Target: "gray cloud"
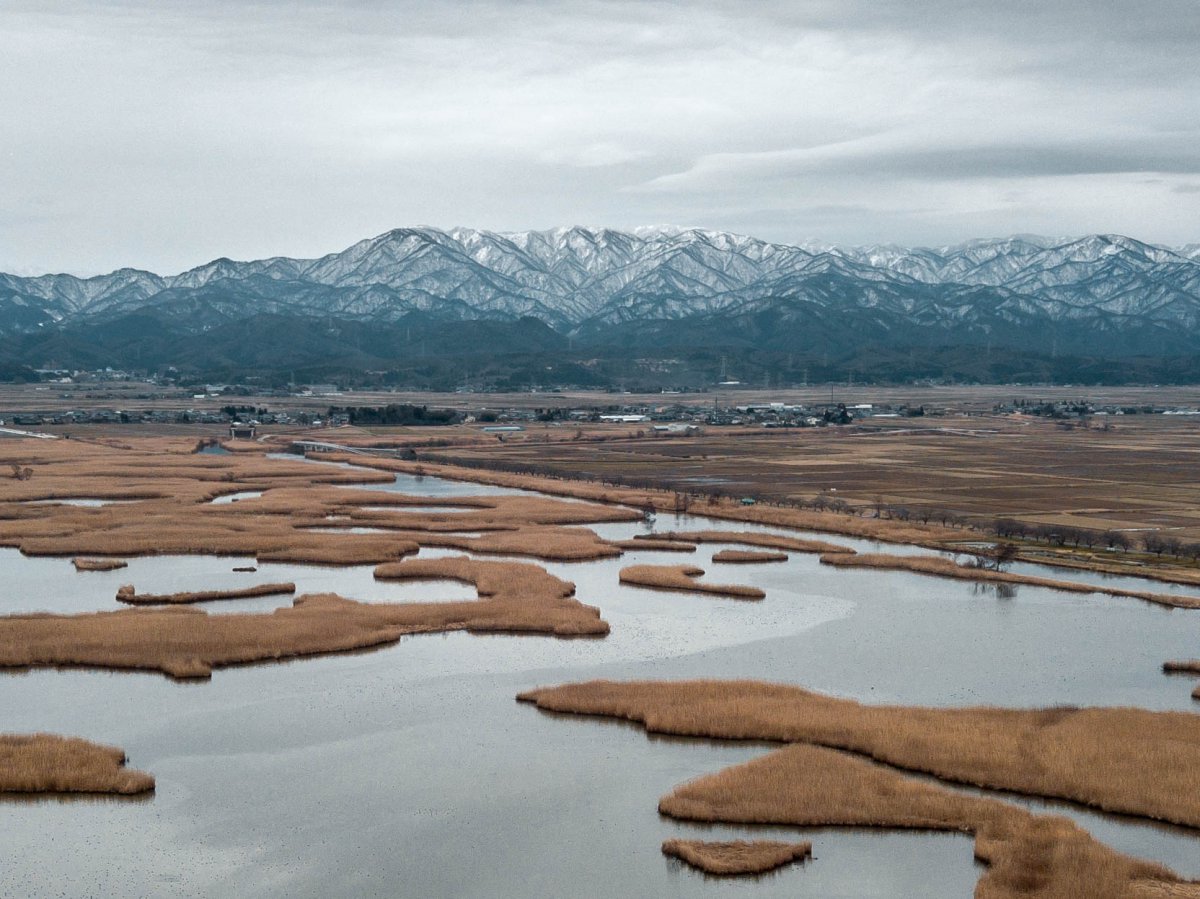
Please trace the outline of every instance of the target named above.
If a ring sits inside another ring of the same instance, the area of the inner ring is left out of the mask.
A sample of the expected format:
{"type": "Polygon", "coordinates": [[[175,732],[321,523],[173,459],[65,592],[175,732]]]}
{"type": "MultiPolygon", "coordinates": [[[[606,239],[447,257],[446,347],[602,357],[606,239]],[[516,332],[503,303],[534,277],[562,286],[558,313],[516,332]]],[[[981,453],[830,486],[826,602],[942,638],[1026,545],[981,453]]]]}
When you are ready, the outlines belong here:
{"type": "Polygon", "coordinates": [[[7,113],[0,146],[0,269],[106,270],[123,263],[173,271],[219,255],[318,254],[397,225],[423,223],[516,229],[582,222],[623,226],[665,221],[735,229],[781,240],[821,237],[842,241],[947,242],[1006,231],[1123,231],[1174,244],[1196,240],[1198,152],[1200,85],[1193,49],[1200,41],[1200,6],[1192,0],[1160,0],[1139,11],[1111,1],[931,0],[901,4],[859,0],[647,2],[479,0],[452,3],[183,0],[104,2],[11,0],[0,9],[0,105],[7,113]]]}

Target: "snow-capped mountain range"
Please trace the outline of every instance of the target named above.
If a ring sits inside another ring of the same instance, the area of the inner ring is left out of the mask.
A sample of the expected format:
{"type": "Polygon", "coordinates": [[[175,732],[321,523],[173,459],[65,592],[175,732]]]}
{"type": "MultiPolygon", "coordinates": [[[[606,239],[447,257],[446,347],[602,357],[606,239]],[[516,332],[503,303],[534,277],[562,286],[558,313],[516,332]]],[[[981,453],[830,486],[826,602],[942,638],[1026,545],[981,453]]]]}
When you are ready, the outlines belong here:
{"type": "Polygon", "coordinates": [[[128,268],[88,279],[63,274],[28,277],[0,274],[0,335],[12,336],[108,322],[139,312],[193,334],[261,314],[395,323],[415,314],[441,321],[538,319],[559,333],[584,341],[670,342],[674,328],[694,342],[709,334],[775,342],[840,331],[891,344],[999,343],[1029,347],[1107,344],[1109,352],[1166,353],[1200,346],[1200,245],[1170,248],[1111,234],[1062,239],[1027,236],[980,240],[943,248],[841,247],[812,243],[790,246],[725,232],[661,227],[629,231],[576,227],[504,234],[470,229],[400,228],[316,259],[273,258],[244,262],[222,258],[171,277],[128,268]]]}

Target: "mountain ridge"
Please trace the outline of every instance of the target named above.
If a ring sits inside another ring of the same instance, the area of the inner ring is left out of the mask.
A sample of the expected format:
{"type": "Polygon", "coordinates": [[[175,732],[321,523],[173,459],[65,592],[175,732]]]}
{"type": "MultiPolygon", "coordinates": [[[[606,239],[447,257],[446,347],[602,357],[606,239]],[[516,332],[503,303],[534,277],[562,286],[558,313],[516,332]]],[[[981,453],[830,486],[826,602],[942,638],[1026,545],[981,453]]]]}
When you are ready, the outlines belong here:
{"type": "MultiPolygon", "coordinates": [[[[747,346],[783,352],[823,347],[857,351],[867,344],[900,349],[959,346],[1004,347],[1045,354],[1078,353],[1105,358],[1184,355],[1200,352],[1200,245],[1167,247],[1112,233],[1059,238],[1025,235],[968,241],[944,247],[839,246],[813,241],[791,245],[723,231],[663,226],[624,230],[575,226],[539,231],[502,232],[463,228],[396,228],[313,259],[278,256],[244,262],[221,257],[171,276],[128,267],[95,277],[0,275],[0,352],[35,365],[39,334],[70,331],[71,341],[87,341],[87,330],[147,313],[179,335],[199,335],[259,316],[396,325],[415,315],[447,327],[482,321],[517,323],[530,318],[581,345],[709,348],[747,346]]],[[[462,330],[479,340],[487,330],[462,330]]]]}

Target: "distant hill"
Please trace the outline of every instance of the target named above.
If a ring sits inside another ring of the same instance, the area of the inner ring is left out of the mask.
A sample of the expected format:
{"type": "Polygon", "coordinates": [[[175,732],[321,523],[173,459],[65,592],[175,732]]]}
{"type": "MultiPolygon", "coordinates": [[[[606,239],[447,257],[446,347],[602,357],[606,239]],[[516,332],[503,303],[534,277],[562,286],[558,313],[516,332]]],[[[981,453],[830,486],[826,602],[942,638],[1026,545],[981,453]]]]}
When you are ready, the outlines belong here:
{"type": "Polygon", "coordinates": [[[127,268],[88,279],[68,275],[0,276],[0,371],[52,366],[157,368],[168,365],[200,372],[279,371],[311,366],[327,371],[412,370],[451,371],[461,357],[552,359],[586,377],[608,378],[622,369],[610,360],[673,355],[707,372],[714,356],[732,357],[755,372],[785,378],[801,369],[856,371],[863,378],[939,377],[996,378],[1004,368],[1072,379],[1072,370],[1113,379],[1168,379],[1190,370],[1200,349],[1200,247],[1167,248],[1112,234],[1063,239],[1020,236],[940,248],[792,246],[721,232],[661,228],[630,232],[576,227],[545,232],[497,233],[473,230],[397,229],[318,259],[275,258],[245,262],[220,259],[172,277],[127,268]]]}

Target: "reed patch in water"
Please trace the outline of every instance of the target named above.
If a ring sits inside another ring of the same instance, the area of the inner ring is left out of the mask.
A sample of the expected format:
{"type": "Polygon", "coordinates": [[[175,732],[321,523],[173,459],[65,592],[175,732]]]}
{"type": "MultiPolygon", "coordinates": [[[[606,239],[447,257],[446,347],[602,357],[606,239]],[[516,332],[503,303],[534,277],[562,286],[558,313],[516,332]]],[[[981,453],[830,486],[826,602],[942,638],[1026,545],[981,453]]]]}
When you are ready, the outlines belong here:
{"type": "Polygon", "coordinates": [[[638,551],[649,551],[691,553],[696,552],[696,545],[677,541],[656,539],[652,537],[644,537],[640,539],[613,540],[611,544],[623,550],[638,551]]]}
{"type": "Polygon", "coordinates": [[[403,562],[394,569],[384,565],[380,576],[454,578],[477,584],[482,596],[477,600],[424,603],[367,603],[326,593],[298,596],[291,606],[264,613],[213,614],[183,605],[67,615],[38,613],[0,617],[0,668],[81,667],[158,671],[177,678],[208,678],[214,668],[369,648],[397,642],[404,635],[436,631],[503,632],[541,634],[560,637],[602,636],[609,631],[598,610],[573,598],[574,586],[529,563],[486,562],[461,557],[403,562]]]}
{"type": "Polygon", "coordinates": [[[674,566],[660,565],[634,565],[621,569],[619,579],[621,583],[656,589],[709,594],[739,599],[760,600],[766,596],[764,591],[755,587],[740,585],[708,584],[695,580],[706,572],[701,568],[685,565],[674,566]]]}
{"type": "Polygon", "coordinates": [[[825,541],[792,537],[779,534],[735,531],[703,530],[704,531],[665,532],[648,536],[638,535],[633,538],[638,541],[649,539],[675,541],[697,544],[706,543],[727,543],[806,553],[854,553],[854,549],[825,541]]]}
{"type": "Polygon", "coordinates": [[[807,742],[855,752],[899,768],[929,774],[950,782],[1075,802],[1109,812],[1133,815],[1200,828],[1200,716],[1178,712],[1159,712],[1130,708],[1057,708],[1022,710],[987,707],[949,708],[868,705],[788,686],[751,681],[699,681],[662,683],[596,681],[528,692],[519,697],[549,710],[603,715],[641,722],[652,732],[689,736],[807,742]]]}
{"type": "Polygon", "coordinates": [[[964,580],[1024,585],[1042,587],[1068,592],[1087,594],[1098,594],[1137,599],[1169,607],[1187,609],[1200,609],[1200,597],[1185,596],[1094,585],[983,568],[971,565],[964,565],[947,558],[936,556],[899,556],[888,554],[857,554],[841,552],[822,555],[820,561],[825,564],[841,567],[893,570],[964,580]]]}
{"type": "Polygon", "coordinates": [[[1183,883],[1166,867],[1125,856],[1100,843],[1067,818],[1035,815],[997,799],[968,796],[915,779],[839,751],[799,743],[681,786],[660,800],[659,811],[674,818],[707,822],[809,826],[846,826],[953,831],[975,835],[975,857],[989,866],[974,892],[977,899],[1076,899],[1080,897],[1137,896],[1142,888],[1167,888],[1179,896],[1200,896],[1200,885],[1183,883]]]}
{"type": "Polygon", "coordinates": [[[110,558],[106,559],[86,558],[77,557],[72,560],[73,565],[77,571],[108,571],[120,569],[127,567],[127,562],[123,560],[110,558]]]}
{"type": "Polygon", "coordinates": [[[1177,660],[1165,662],[1162,667],[1165,673],[1179,673],[1200,675],[1200,660],[1177,660]]]}
{"type": "Polygon", "coordinates": [[[117,590],[116,599],[121,602],[132,605],[161,605],[192,604],[212,601],[231,600],[277,595],[294,594],[296,590],[296,584],[290,582],[258,585],[235,589],[185,592],[180,592],[169,594],[138,594],[133,585],[123,585],[117,590]]]}
{"type": "Polygon", "coordinates": [[[1200,716],[1128,709],[1003,710],[868,706],[791,687],[754,682],[617,683],[597,681],[530,691],[517,697],[551,711],[610,716],[642,723],[649,732],[706,738],[772,740],[793,744],[764,757],[685,784],[660,801],[660,812],[683,819],[727,823],[937,829],[974,833],[977,857],[990,865],[975,894],[988,899],[1036,896],[1054,899],[1083,896],[1200,896],[1200,885],[1182,882],[1161,866],[1126,857],[1099,843],[1068,819],[1035,815],[999,800],[966,795],[906,776],[899,769],[928,773],[948,781],[1078,802],[1095,807],[1193,826],[1200,826],[1200,716]]]}
{"type": "Polygon", "coordinates": [[[711,557],[713,561],[719,563],[746,564],[776,562],[783,562],[788,560],[789,556],[784,552],[737,550],[720,550],[711,557]]]}
{"type": "Polygon", "coordinates": [[[155,786],[154,778],[147,773],[126,768],[126,754],[119,748],[97,744],[82,739],[41,733],[26,735],[0,734],[0,793],[94,793],[132,795],[152,791],[155,786]]]}
{"type": "Polygon", "coordinates": [[[762,840],[750,841],[707,841],[680,839],[669,839],[663,842],[661,849],[663,854],[677,858],[709,874],[721,876],[762,874],[810,857],[812,849],[811,842],[792,843],[762,840]]]}

